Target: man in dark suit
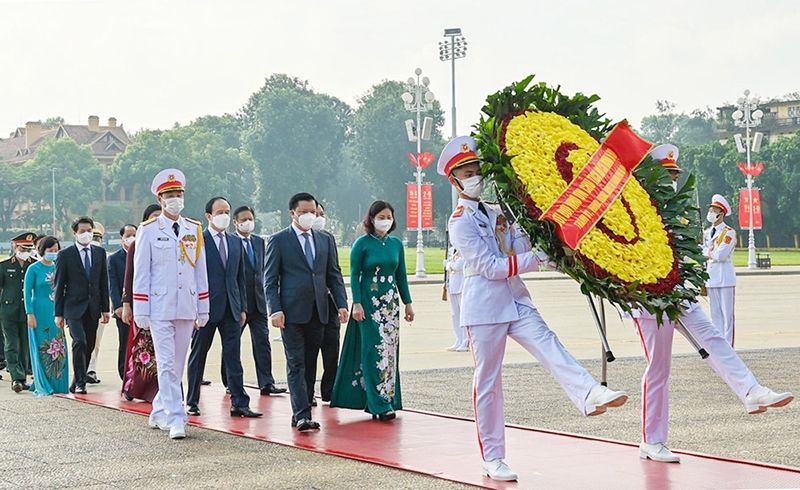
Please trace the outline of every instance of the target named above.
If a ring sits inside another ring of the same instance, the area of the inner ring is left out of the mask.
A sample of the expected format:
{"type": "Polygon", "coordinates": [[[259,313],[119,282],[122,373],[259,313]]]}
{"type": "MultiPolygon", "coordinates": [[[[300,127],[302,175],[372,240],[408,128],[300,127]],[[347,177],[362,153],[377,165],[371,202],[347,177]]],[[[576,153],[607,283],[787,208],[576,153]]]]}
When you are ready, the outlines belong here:
{"type": "Polygon", "coordinates": [[[54,310],[56,326],[63,329],[66,322],[73,340],[71,353],[73,361],[74,379],[69,389],[72,393],[86,394],[87,368],[96,339],[96,334],[99,318],[104,324],[109,322],[109,290],[106,256],[104,248],[91,246],[93,220],[87,216],[81,216],[73,221],[72,228],[76,243],[62,250],[55,266],[54,310]]]}
{"type": "Polygon", "coordinates": [[[311,418],[311,409],[316,371],[316,362],[323,336],[323,323],[328,317],[328,290],[332,294],[342,322],[347,322],[347,299],[341,272],[337,267],[334,247],[328,236],[312,230],[316,214],[316,200],[308,192],[293,195],[289,202],[292,225],[285,229],[270,236],[267,245],[265,286],[272,326],[281,329],[287,365],[287,376],[293,412],[292,423],[300,431],[320,428],[319,424],[311,418]]]}
{"type": "Polygon", "coordinates": [[[109,286],[113,310],[118,332],[119,347],[118,348],[118,371],[121,380],[124,380],[125,370],[125,360],[128,335],[130,326],[122,320],[122,293],[124,282],[127,254],[130,246],[134,241],[137,228],[134,224],[126,224],[120,230],[120,236],[122,243],[122,248],[113,254],[109,256],[107,265],[109,278],[109,286]]]}
{"type": "Polygon", "coordinates": [[[245,259],[241,240],[226,233],[230,220],[231,206],[225,198],[215,197],[206,204],[206,217],[210,225],[203,233],[209,288],[210,315],[208,324],[204,328],[195,330],[192,337],[188,368],[188,377],[187,414],[196,416],[201,414],[198,405],[200,397],[200,389],[208,352],[213,340],[215,331],[219,330],[222,341],[222,357],[226,366],[228,386],[231,393],[231,404],[230,415],[236,417],[261,417],[261,413],[250,410],[249,405],[250,399],[244,388],[243,373],[240,350],[240,340],[241,328],[246,318],[245,263],[245,259]]]}
{"type": "MultiPolygon", "coordinates": [[[[264,287],[265,265],[265,242],[263,238],[253,234],[255,220],[254,211],[250,206],[241,206],[234,211],[233,222],[245,252],[245,281],[247,300],[247,309],[246,322],[250,329],[253,356],[261,395],[268,395],[285,393],[287,389],[276,387],[272,371],[272,363],[271,346],[269,340],[266,297],[264,287]]],[[[224,383],[226,378],[224,362],[222,367],[224,383]]]]}

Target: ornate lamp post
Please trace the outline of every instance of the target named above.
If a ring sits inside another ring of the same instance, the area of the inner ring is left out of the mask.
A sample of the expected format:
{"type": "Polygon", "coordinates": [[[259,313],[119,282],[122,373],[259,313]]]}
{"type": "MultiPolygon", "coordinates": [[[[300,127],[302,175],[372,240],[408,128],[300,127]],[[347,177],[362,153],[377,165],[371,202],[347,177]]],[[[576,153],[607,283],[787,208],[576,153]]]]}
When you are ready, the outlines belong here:
{"type": "Polygon", "coordinates": [[[751,129],[759,125],[763,116],[763,111],[757,109],[756,100],[750,97],[750,90],[744,90],[744,97],[740,97],[737,101],[736,105],[737,109],[732,115],[736,127],[745,128],[745,139],[746,161],[748,173],[746,179],[750,205],[749,208],[749,231],[748,254],[748,269],[757,269],[756,251],[754,235],[753,206],[753,181],[751,155],[751,129]]]}
{"type": "MultiPolygon", "coordinates": [[[[416,113],[416,127],[417,159],[421,153],[421,142],[424,133],[421,126],[421,113],[432,109],[435,96],[428,88],[430,81],[428,77],[420,77],[422,70],[418,67],[415,71],[416,79],[410,76],[407,81],[406,92],[401,96],[406,109],[416,113]]],[[[417,225],[416,277],[426,277],[424,262],[424,254],[422,228],[422,179],[424,175],[421,165],[417,165],[415,174],[417,185],[417,225]]]]}

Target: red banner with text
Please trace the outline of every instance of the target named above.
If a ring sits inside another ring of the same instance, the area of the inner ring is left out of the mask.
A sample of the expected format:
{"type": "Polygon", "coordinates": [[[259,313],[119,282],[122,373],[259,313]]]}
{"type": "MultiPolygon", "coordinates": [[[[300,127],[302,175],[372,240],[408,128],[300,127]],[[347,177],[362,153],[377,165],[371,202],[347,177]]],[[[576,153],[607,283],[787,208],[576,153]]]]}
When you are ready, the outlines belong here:
{"type": "MultiPolygon", "coordinates": [[[[414,182],[407,184],[407,228],[411,230],[415,230],[419,228],[419,223],[418,219],[420,210],[419,205],[418,187],[414,182]]],[[[433,228],[433,214],[432,191],[432,184],[422,184],[421,188],[422,194],[422,207],[421,211],[422,217],[422,228],[427,230],[433,228]]]]}
{"type": "MultiPolygon", "coordinates": [[[[751,205],[750,192],[746,189],[740,189],[739,212],[739,225],[741,229],[750,229],[750,203],[751,205]]],[[[753,229],[762,229],[762,218],[760,193],[759,189],[752,189],[752,196],[753,229]]]]}

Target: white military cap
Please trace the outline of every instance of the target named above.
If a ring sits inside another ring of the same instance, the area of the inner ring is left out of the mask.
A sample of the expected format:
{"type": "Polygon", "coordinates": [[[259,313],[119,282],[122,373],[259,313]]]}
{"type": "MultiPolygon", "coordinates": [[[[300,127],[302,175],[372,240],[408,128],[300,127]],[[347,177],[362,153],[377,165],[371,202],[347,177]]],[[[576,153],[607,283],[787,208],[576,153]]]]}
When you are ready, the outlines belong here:
{"type": "Polygon", "coordinates": [[[157,196],[165,192],[173,190],[185,190],[186,179],[184,174],[180,170],[172,168],[173,169],[166,169],[158,173],[153,180],[151,186],[151,192],[157,196]]]}
{"type": "Polygon", "coordinates": [[[650,156],[664,167],[670,170],[674,170],[680,172],[684,171],[678,166],[677,162],[679,153],[677,146],[670,144],[663,144],[653,148],[650,152],[650,156]]]}
{"type": "Polygon", "coordinates": [[[449,176],[453,169],[465,164],[480,161],[476,149],[476,142],[472,137],[466,136],[462,136],[454,139],[449,142],[442,151],[437,164],[437,171],[440,175],[449,176]]]}
{"type": "Polygon", "coordinates": [[[722,209],[726,216],[730,216],[731,212],[731,207],[725,197],[719,194],[714,194],[712,198],[712,203],[708,206],[714,206],[722,209]]]}

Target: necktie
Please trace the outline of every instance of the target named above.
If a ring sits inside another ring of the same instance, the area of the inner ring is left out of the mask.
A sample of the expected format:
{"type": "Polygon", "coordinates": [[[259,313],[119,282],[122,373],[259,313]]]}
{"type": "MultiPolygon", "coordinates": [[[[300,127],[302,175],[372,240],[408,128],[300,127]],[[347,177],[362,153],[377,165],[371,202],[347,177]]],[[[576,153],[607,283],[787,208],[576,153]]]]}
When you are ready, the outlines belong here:
{"type": "Polygon", "coordinates": [[[83,249],[84,255],[84,266],[87,277],[91,277],[91,265],[89,255],[90,250],[88,247],[83,249]]]}
{"type": "Polygon", "coordinates": [[[313,268],[314,264],[314,260],[313,253],[311,248],[310,239],[310,234],[306,232],[301,234],[305,239],[304,247],[304,251],[309,267],[313,268]]]}
{"type": "Polygon", "coordinates": [[[257,268],[256,267],[254,254],[250,240],[250,238],[249,237],[244,239],[244,240],[246,247],[246,252],[248,255],[250,263],[253,269],[257,268]]]}
{"type": "Polygon", "coordinates": [[[716,227],[713,227],[711,231],[710,237],[713,239],[714,236],[716,231],[716,227]]]}
{"type": "Polygon", "coordinates": [[[226,243],[225,236],[221,231],[218,235],[220,240],[219,241],[219,251],[223,266],[225,269],[227,262],[227,258],[226,243]]]}
{"type": "Polygon", "coordinates": [[[481,212],[488,218],[488,213],[485,207],[484,203],[479,201],[478,203],[478,207],[481,212]]]}
{"type": "Polygon", "coordinates": [[[172,227],[174,231],[175,236],[178,237],[179,235],[179,226],[177,222],[176,222],[174,223],[173,223],[172,227]]]}

